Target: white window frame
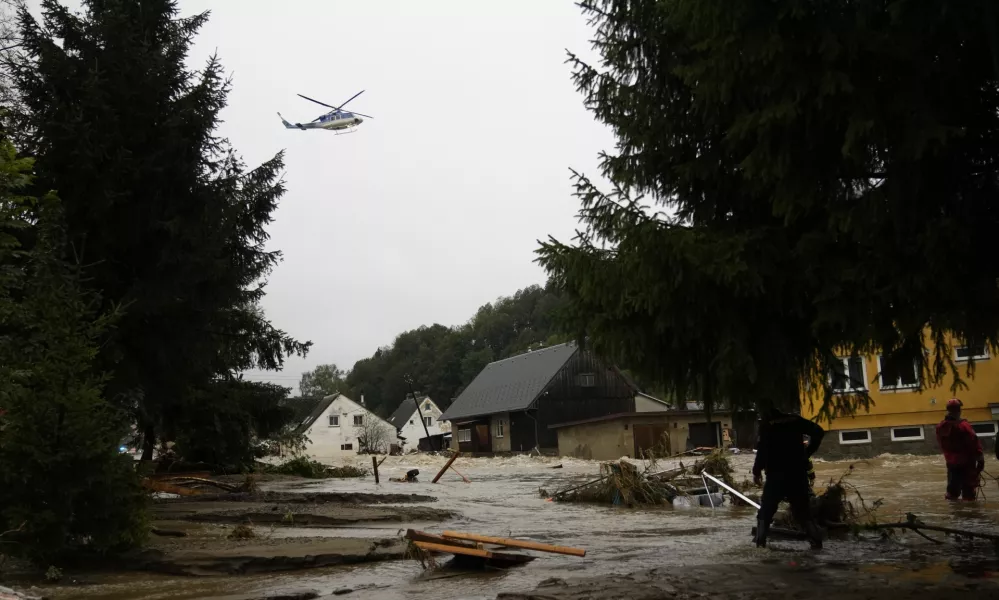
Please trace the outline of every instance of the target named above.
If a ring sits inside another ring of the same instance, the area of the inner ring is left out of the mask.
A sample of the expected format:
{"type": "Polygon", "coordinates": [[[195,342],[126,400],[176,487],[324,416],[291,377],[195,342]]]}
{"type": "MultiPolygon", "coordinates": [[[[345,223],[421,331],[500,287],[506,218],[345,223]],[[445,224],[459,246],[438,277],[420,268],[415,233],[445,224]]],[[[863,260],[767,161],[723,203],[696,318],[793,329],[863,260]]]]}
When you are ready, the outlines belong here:
{"type": "Polygon", "coordinates": [[[590,372],[583,373],[579,373],[577,376],[577,383],[579,387],[585,388],[589,388],[596,387],[596,373],[590,372]]]}
{"type": "Polygon", "coordinates": [[[997,437],[997,432],[999,432],[999,425],[994,421],[985,421],[983,422],[975,422],[970,424],[973,426],[990,425],[992,428],[992,432],[988,433],[981,433],[976,431],[976,435],[979,437],[997,437]]]}
{"type": "Polygon", "coordinates": [[[340,419],[339,415],[328,415],[328,427],[340,427],[339,419],[340,419]]]}
{"type": "Polygon", "coordinates": [[[913,384],[902,384],[900,376],[894,385],[886,385],[883,378],[883,365],[884,355],[878,354],[877,359],[879,388],[884,391],[917,390],[919,389],[920,375],[916,362],[913,359],[913,373],[917,382],[913,384]]]}
{"type": "MultiPolygon", "coordinates": [[[[867,361],[865,356],[861,355],[857,357],[860,360],[862,368],[862,387],[852,387],[839,390],[833,389],[834,393],[843,394],[849,394],[869,390],[868,384],[867,361]]],[[[849,377],[849,361],[855,357],[849,356],[837,357],[837,360],[840,360],[844,367],[847,378],[846,380],[848,385],[852,383],[849,377]]],[[[828,377],[830,386],[832,386],[834,374],[830,373],[828,377]]]]}
{"type": "Polygon", "coordinates": [[[892,442],[919,441],[925,440],[925,427],[921,426],[905,426],[893,427],[890,429],[891,439],[892,442]],[[913,429],[918,428],[919,432],[919,436],[903,437],[896,436],[896,429],[913,429]]]}
{"type": "Polygon", "coordinates": [[[466,443],[471,441],[471,429],[458,429],[458,439],[459,443],[466,443]]]}
{"type": "Polygon", "coordinates": [[[958,350],[960,349],[971,348],[966,345],[958,346],[954,348],[954,352],[955,362],[968,362],[972,358],[977,361],[978,360],[988,360],[990,357],[989,348],[983,344],[983,354],[979,355],[972,356],[966,357],[958,357],[958,350]]]}
{"type": "Polygon", "coordinates": [[[496,424],[496,428],[495,435],[496,438],[504,438],[504,421],[501,419],[499,419],[496,424]]]}
{"type": "Polygon", "coordinates": [[[353,415],[353,422],[354,426],[363,426],[364,424],[364,415],[360,414],[357,414],[353,415]]]}
{"type": "Polygon", "coordinates": [[[433,424],[433,417],[431,416],[424,416],[423,419],[424,424],[428,427],[431,427],[433,424]]]}
{"type": "Polygon", "coordinates": [[[839,430],[839,443],[842,445],[847,445],[868,444],[872,442],[872,435],[870,429],[853,429],[849,430],[839,430]],[[844,440],[843,435],[845,433],[861,432],[860,431],[866,432],[867,436],[867,440],[844,440]]]}

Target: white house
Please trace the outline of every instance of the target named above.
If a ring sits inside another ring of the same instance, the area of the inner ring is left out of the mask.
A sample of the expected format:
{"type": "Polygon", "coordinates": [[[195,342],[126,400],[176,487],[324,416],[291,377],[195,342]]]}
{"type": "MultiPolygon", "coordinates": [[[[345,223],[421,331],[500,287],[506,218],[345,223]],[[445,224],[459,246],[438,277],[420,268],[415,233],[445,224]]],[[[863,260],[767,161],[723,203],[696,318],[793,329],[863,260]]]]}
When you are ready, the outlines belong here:
{"type": "Polygon", "coordinates": [[[404,450],[412,451],[417,449],[419,441],[427,436],[427,432],[432,436],[451,433],[450,423],[438,421],[442,411],[431,398],[417,394],[419,398],[419,411],[411,393],[406,398],[387,420],[400,431],[399,436],[405,439],[404,450]],[[424,428],[424,422],[426,426],[426,432],[424,428]]]}
{"type": "Polygon", "coordinates": [[[371,452],[387,453],[392,443],[397,443],[397,435],[395,427],[360,404],[341,394],[337,393],[326,397],[319,401],[312,411],[296,429],[309,439],[304,454],[318,461],[329,463],[339,459],[354,455],[363,450],[371,452]]]}

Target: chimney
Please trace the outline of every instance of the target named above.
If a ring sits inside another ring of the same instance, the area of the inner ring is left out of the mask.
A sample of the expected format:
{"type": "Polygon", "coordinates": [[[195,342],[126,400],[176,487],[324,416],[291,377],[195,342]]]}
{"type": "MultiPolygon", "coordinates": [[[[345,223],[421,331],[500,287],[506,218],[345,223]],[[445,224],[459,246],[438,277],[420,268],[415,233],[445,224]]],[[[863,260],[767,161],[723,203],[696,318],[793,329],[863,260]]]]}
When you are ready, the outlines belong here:
{"type": "Polygon", "coordinates": [[[366,406],[365,404],[365,400],[363,392],[360,396],[360,403],[362,407],[366,406]]]}

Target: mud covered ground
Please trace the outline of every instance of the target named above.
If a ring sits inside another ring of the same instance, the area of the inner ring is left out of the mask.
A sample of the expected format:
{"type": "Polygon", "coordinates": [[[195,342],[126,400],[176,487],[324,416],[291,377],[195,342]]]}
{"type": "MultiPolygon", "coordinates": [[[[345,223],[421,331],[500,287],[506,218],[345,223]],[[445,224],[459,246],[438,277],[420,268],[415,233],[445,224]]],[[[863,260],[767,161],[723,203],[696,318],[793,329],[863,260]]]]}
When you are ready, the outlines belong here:
{"type": "Polygon", "coordinates": [[[500,593],[497,600],[559,600],[610,599],[653,600],[707,598],[714,600],[799,600],[815,597],[824,600],[884,600],[921,599],[956,600],[971,597],[996,597],[999,593],[999,583],[993,578],[942,577],[939,567],[871,569],[848,567],[837,569],[827,565],[809,564],[808,558],[766,564],[717,565],[685,568],[680,570],[670,568],[652,569],[630,574],[571,579],[553,578],[541,582],[533,591],[500,593]]]}
{"type": "MultiPolygon", "coordinates": [[[[828,540],[825,549],[812,553],[805,542],[775,539],[771,548],[756,549],[749,538],[756,511],[742,507],[643,508],[551,502],[539,496],[539,488],[551,490],[592,480],[600,465],[594,461],[533,457],[459,458],[455,465],[472,483],[448,472],[439,482],[396,483],[389,480],[415,468],[436,473],[442,457],[418,456],[391,457],[385,462],[380,486],[371,477],[307,482],[284,478],[266,482],[267,493],[246,497],[213,496],[178,500],[158,505],[159,527],[186,530],[186,538],[157,538],[150,548],[170,557],[171,567],[148,563],[140,569],[70,571],[59,585],[34,582],[48,598],[89,600],[162,599],[254,600],[263,598],[362,597],[366,600],[514,599],[697,598],[737,599],[772,598],[872,599],[998,597],[999,556],[991,544],[969,544],[939,535],[940,545],[905,531],[888,540],[874,533],[828,540]],[[543,554],[529,564],[505,571],[425,572],[418,561],[407,560],[399,538],[407,526],[435,533],[449,529],[585,548],[586,557],[543,554]],[[232,529],[249,516],[256,536],[248,540],[229,539],[232,529]]],[[[817,463],[818,482],[837,480],[849,469],[849,480],[870,504],[880,501],[879,522],[901,521],[910,510],[928,523],[989,532],[999,531],[999,495],[993,482],[980,502],[955,504],[943,500],[945,473],[940,457],[884,456],[864,462],[817,463]]],[[[748,476],[752,455],[731,458],[738,478],[748,476]]]]}

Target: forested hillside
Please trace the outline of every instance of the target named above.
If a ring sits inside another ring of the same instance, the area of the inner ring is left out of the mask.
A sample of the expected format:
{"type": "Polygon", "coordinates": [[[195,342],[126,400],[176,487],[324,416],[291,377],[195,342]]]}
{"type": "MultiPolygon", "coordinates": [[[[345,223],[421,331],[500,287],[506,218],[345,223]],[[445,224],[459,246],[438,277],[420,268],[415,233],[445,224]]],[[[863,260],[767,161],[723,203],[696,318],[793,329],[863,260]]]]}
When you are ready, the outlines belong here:
{"type": "Polygon", "coordinates": [[[559,332],[555,322],[556,312],[562,303],[562,296],[552,289],[534,285],[481,307],[470,321],[463,325],[450,327],[439,324],[424,326],[399,334],[391,345],[377,349],[371,357],[359,360],[349,372],[344,373],[332,365],[322,365],[312,372],[303,374],[301,389],[302,395],[318,395],[339,390],[357,399],[363,394],[368,407],[382,415],[390,414],[411,390],[407,377],[412,377],[412,390],[430,395],[443,409],[490,362],[526,351],[530,348],[546,346],[567,341],[570,337],[559,332]]]}

